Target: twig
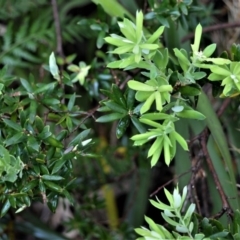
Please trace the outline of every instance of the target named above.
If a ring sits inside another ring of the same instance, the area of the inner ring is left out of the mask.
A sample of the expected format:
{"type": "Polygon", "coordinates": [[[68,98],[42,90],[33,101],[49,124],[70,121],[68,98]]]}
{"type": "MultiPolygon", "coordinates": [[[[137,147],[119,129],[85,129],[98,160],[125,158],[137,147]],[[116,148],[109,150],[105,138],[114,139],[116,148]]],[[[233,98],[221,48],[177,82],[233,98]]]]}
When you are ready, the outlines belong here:
{"type": "Polygon", "coordinates": [[[231,98],[226,98],[221,105],[217,112],[218,117],[220,117],[226,109],[230,103],[231,102],[231,98]]]}
{"type": "Polygon", "coordinates": [[[207,132],[207,130],[205,130],[202,135],[200,139],[200,141],[202,148],[203,153],[205,157],[208,167],[213,177],[216,187],[219,192],[222,203],[222,207],[223,211],[227,212],[229,216],[231,216],[233,211],[232,210],[227,197],[225,194],[215,169],[210,157],[207,147],[207,142],[209,135],[207,132]]]}
{"type": "Polygon", "coordinates": [[[57,2],[56,0],[51,0],[53,12],[55,27],[56,34],[57,40],[57,52],[63,59],[64,57],[63,46],[62,39],[61,28],[59,16],[57,2]]]}
{"type": "Polygon", "coordinates": [[[174,181],[183,176],[191,172],[192,170],[192,168],[186,172],[183,173],[173,178],[164,184],[162,185],[158,188],[154,192],[150,194],[150,198],[151,197],[155,195],[162,189],[173,182],[174,181]]]}
{"type": "MultiPolygon", "coordinates": [[[[202,32],[205,33],[214,31],[223,29],[227,28],[231,28],[240,27],[240,22],[234,22],[230,23],[222,23],[218,24],[203,28],[202,32]]],[[[194,33],[191,33],[182,38],[181,42],[183,43],[190,39],[192,39],[194,37],[194,33]]]]}

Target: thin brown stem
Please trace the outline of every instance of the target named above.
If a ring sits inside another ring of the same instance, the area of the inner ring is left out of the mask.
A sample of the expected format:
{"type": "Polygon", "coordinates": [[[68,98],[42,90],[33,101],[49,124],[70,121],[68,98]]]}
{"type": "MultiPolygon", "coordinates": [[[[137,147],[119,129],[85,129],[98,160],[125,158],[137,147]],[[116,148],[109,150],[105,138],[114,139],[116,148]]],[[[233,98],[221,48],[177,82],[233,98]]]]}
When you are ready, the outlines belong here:
{"type": "Polygon", "coordinates": [[[57,53],[63,58],[64,58],[63,45],[61,30],[60,20],[59,15],[58,9],[57,2],[56,0],[51,0],[53,12],[55,27],[56,34],[57,40],[57,53]]]}
{"type": "MultiPolygon", "coordinates": [[[[205,33],[214,31],[219,30],[225,29],[228,28],[233,28],[240,27],[240,22],[238,21],[239,22],[226,23],[222,23],[218,24],[203,28],[202,32],[205,33]]],[[[182,38],[181,43],[182,41],[182,43],[187,41],[193,38],[194,38],[194,33],[191,33],[182,38]]]]}
{"type": "Polygon", "coordinates": [[[226,212],[231,216],[232,212],[232,210],[227,197],[224,191],[217,174],[215,170],[214,166],[211,160],[207,147],[207,142],[209,135],[207,132],[207,130],[206,129],[203,133],[201,138],[200,139],[200,143],[202,147],[203,155],[204,155],[209,169],[213,177],[213,179],[216,185],[216,187],[219,193],[222,203],[222,209],[226,212]]]}
{"type": "Polygon", "coordinates": [[[168,185],[172,183],[174,181],[187,174],[191,172],[193,170],[192,169],[188,170],[188,171],[181,174],[173,178],[164,184],[162,185],[158,188],[152,193],[150,194],[150,198],[151,197],[157,194],[160,190],[164,188],[168,185]]]}
{"type": "Polygon", "coordinates": [[[220,117],[224,112],[230,103],[231,102],[231,98],[226,98],[221,105],[217,112],[218,117],[220,117]]]}

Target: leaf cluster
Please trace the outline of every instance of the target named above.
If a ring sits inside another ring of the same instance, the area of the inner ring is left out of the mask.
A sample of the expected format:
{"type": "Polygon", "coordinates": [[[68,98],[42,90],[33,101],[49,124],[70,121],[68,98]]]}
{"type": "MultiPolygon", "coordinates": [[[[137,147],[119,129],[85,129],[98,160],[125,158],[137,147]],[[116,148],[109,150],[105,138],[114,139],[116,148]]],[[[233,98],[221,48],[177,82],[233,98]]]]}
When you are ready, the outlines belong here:
{"type": "MultiPolygon", "coordinates": [[[[0,201],[4,203],[1,212],[1,217],[5,215],[10,208],[15,208],[17,213],[30,206],[32,202],[37,200],[48,204],[49,208],[54,212],[57,206],[59,197],[64,196],[73,204],[73,198],[69,191],[75,180],[73,173],[73,160],[87,155],[87,150],[92,139],[87,137],[91,130],[86,128],[81,119],[85,115],[76,104],[77,95],[73,93],[70,97],[64,93],[62,89],[59,74],[53,53],[50,57],[50,70],[56,80],[50,83],[38,83],[32,75],[27,80],[22,78],[17,81],[14,77],[8,76],[6,67],[2,69],[0,83],[1,88],[0,103],[0,124],[1,128],[0,135],[0,155],[1,165],[0,169],[1,179],[1,192],[0,201]],[[12,90],[8,87],[14,82],[18,87],[12,90]],[[44,119],[39,115],[42,110],[44,113],[44,119]],[[62,99],[68,99],[66,103],[62,99]],[[70,136],[70,141],[66,141],[70,136]]],[[[72,85],[72,80],[68,77],[68,85],[72,85]]]]}
{"type": "Polygon", "coordinates": [[[140,240],[169,239],[189,239],[187,240],[196,239],[202,239],[206,240],[215,239],[231,239],[235,240],[239,239],[240,234],[239,229],[239,218],[240,214],[238,209],[235,213],[232,225],[228,228],[224,228],[222,224],[217,220],[213,219],[203,218],[198,215],[194,213],[195,209],[195,204],[190,204],[186,212],[182,212],[183,205],[186,199],[187,191],[186,185],[183,189],[182,196],[179,193],[178,187],[174,189],[173,194],[171,194],[167,189],[163,189],[170,205],[163,203],[157,199],[157,201],[153,200],[150,200],[151,204],[162,211],[161,214],[163,218],[168,225],[166,226],[161,225],[157,224],[150,218],[145,216],[145,221],[149,224],[149,229],[144,227],[140,228],[136,228],[135,231],[142,237],[136,238],[140,240]]]}

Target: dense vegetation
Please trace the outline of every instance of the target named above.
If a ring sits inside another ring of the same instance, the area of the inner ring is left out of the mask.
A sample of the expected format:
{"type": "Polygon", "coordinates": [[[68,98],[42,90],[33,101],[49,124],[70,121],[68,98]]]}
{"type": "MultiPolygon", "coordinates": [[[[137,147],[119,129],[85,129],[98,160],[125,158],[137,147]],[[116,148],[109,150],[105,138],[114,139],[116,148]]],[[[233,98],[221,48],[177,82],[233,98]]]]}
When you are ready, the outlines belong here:
{"type": "Polygon", "coordinates": [[[240,219],[237,183],[240,169],[239,160],[239,133],[240,49],[237,40],[239,35],[236,10],[240,10],[239,1],[223,1],[161,0],[123,1],[109,0],[74,0],[67,2],[63,0],[10,1],[0,0],[0,40],[2,48],[0,54],[0,192],[0,239],[129,239],[240,239],[240,219]]]}

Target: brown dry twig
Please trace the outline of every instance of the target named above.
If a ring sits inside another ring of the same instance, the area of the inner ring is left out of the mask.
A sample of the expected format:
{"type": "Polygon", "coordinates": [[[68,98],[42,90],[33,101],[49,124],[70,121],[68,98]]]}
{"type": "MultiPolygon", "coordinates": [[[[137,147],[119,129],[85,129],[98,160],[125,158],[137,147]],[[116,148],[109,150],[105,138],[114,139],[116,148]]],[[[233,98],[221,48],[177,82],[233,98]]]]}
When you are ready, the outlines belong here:
{"type": "Polygon", "coordinates": [[[61,28],[59,16],[57,2],[56,0],[51,0],[51,1],[53,12],[55,27],[57,42],[57,52],[63,59],[64,57],[63,46],[62,39],[61,28]]]}
{"type": "MultiPolygon", "coordinates": [[[[240,27],[240,22],[238,21],[239,22],[226,23],[222,23],[218,24],[203,28],[202,32],[205,33],[214,31],[228,28],[233,28],[240,27]]],[[[194,38],[194,33],[191,33],[182,38],[181,42],[183,43],[193,38],[194,38]]]]}

